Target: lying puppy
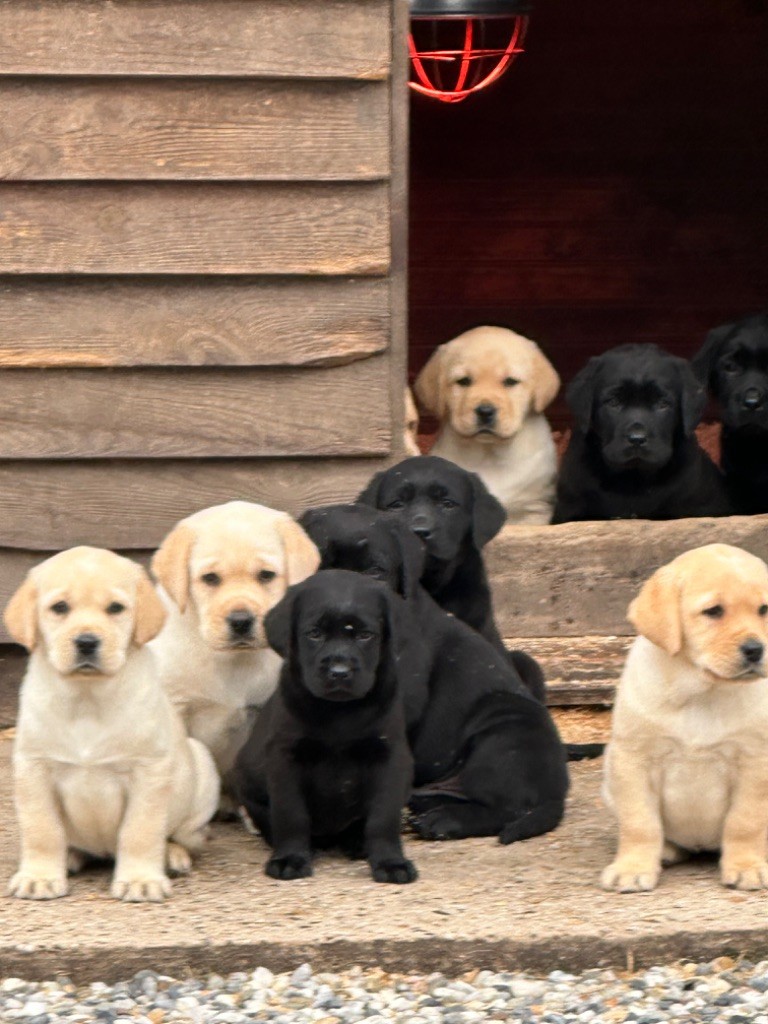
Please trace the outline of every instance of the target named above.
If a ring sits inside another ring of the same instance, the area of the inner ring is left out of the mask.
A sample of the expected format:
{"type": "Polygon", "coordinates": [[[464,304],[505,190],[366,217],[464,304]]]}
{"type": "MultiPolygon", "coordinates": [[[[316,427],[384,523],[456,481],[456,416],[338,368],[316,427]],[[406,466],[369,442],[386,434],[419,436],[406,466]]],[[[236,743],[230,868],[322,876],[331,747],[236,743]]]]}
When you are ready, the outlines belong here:
{"type": "Polygon", "coordinates": [[[143,568],[111,552],[82,546],[53,556],[32,570],[5,610],[5,622],[12,637],[32,652],[22,688],[13,760],[16,804],[21,834],[21,863],[8,888],[12,896],[45,900],[68,894],[67,872],[80,869],[88,857],[116,859],[111,895],[127,901],[160,901],[171,892],[165,866],[180,874],[190,869],[190,854],[201,847],[205,826],[218,805],[218,779],[211,756],[202,744],[186,737],[182,724],[159,683],[153,659],[145,644],[160,630],[166,616],[163,607],[143,568]]]}
{"type": "Polygon", "coordinates": [[[694,369],[720,403],[722,410],[721,462],[735,511],[743,514],[768,513],[768,313],[762,313],[710,331],[703,347],[693,361],[694,369]]]}
{"type": "Polygon", "coordinates": [[[450,461],[434,456],[407,459],[388,470],[376,474],[356,500],[361,504],[398,512],[408,526],[426,545],[426,558],[422,583],[440,607],[465,622],[511,659],[515,668],[534,696],[543,701],[545,696],[545,680],[537,661],[521,651],[507,652],[494,621],[490,588],[481,552],[483,547],[498,533],[505,521],[504,509],[489,492],[477,474],[467,472],[450,461]]]}
{"type": "Polygon", "coordinates": [[[569,385],[567,397],[577,423],[561,466],[553,523],[622,518],[665,519],[729,515],[731,508],[721,473],[698,445],[694,432],[703,412],[707,396],[688,363],[650,344],[632,344],[618,347],[590,360],[569,385]]]}
{"type": "Polygon", "coordinates": [[[721,850],[722,883],[741,889],[767,888],[766,833],[768,826],[768,682],[765,678],[765,651],[768,640],[768,568],[760,559],[729,545],[714,544],[686,552],[653,574],[629,608],[629,618],[640,634],[632,646],[619,687],[605,767],[604,796],[619,818],[619,844],[616,859],[602,874],[602,887],[625,892],[652,890],[657,883],[662,863],[674,863],[697,850],[721,850]]]}
{"type": "Polygon", "coordinates": [[[419,582],[426,553],[400,517],[359,506],[333,506],[307,512],[301,521],[321,551],[323,566],[350,570],[384,580],[405,604],[399,672],[404,691],[408,732],[415,759],[414,780],[417,788],[410,801],[414,828],[423,839],[447,839],[496,834],[504,844],[553,830],[562,818],[568,781],[563,747],[548,711],[528,693],[508,659],[468,626],[441,610],[419,582]]]}
{"type": "Polygon", "coordinates": [[[169,612],[167,625],[153,645],[164,685],[181,714],[188,731],[208,747],[225,782],[236,755],[248,735],[255,709],[261,708],[276,687],[281,662],[277,654],[268,648],[263,618],[283,597],[288,586],[311,576],[319,564],[319,554],[301,529],[287,514],[247,502],[235,501],[201,511],[180,522],[164,541],[153,560],[152,568],[169,612]]]}
{"type": "Polygon", "coordinates": [[[396,599],[382,583],[352,573],[324,571],[292,589],[266,619],[270,644],[285,658],[277,691],[259,718],[237,761],[237,793],[249,817],[275,849],[264,870],[273,878],[288,880],[312,875],[312,850],[338,844],[353,856],[366,856],[375,882],[408,883],[417,879],[416,868],[403,855],[400,836],[401,813],[411,789],[413,762],[406,739],[404,714],[397,671],[399,647],[396,599]]]}
{"type": "Polygon", "coordinates": [[[415,392],[425,409],[439,418],[442,426],[431,452],[479,475],[490,492],[503,504],[509,524],[542,524],[551,521],[557,466],[556,450],[548,422],[542,413],[559,391],[560,377],[534,342],[506,328],[483,326],[469,331],[438,347],[415,381],[415,392]]]}

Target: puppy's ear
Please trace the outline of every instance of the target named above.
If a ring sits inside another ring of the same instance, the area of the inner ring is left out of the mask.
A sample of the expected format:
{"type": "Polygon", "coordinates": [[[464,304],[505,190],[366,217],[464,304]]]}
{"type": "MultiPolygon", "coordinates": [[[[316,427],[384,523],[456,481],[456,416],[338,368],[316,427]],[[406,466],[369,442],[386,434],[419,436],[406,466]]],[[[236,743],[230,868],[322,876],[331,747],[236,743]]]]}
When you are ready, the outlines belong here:
{"type": "Polygon", "coordinates": [[[537,413],[541,413],[549,406],[556,396],[560,387],[560,377],[552,365],[536,345],[534,346],[533,355],[532,375],[530,383],[532,395],[532,408],[537,413]]]}
{"type": "Polygon", "coordinates": [[[286,572],[288,583],[293,584],[300,583],[317,571],[321,561],[318,549],[298,523],[291,518],[277,521],[277,529],[281,537],[286,557],[286,572]]]}
{"type": "Polygon", "coordinates": [[[482,549],[501,529],[506,519],[506,511],[499,501],[489,492],[481,478],[476,473],[469,473],[473,492],[472,529],[472,535],[474,543],[478,550],[482,549]]]}
{"type": "Polygon", "coordinates": [[[297,597],[298,586],[291,586],[283,597],[267,614],[264,620],[265,633],[269,644],[281,657],[286,658],[290,649],[293,630],[293,620],[297,597]]]}
{"type": "Polygon", "coordinates": [[[736,324],[730,324],[722,325],[709,331],[702,347],[691,361],[693,372],[705,387],[710,387],[714,394],[717,394],[717,381],[715,372],[715,365],[724,343],[736,326],[736,324]]]}
{"type": "Polygon", "coordinates": [[[584,433],[588,433],[591,425],[597,372],[599,365],[599,357],[592,357],[571,382],[566,391],[566,397],[568,404],[572,411],[578,428],[584,433]]]}
{"type": "Polygon", "coordinates": [[[182,612],[186,609],[189,593],[189,559],[195,536],[194,531],[188,526],[182,524],[176,527],[165,539],[153,558],[151,564],[151,570],[156,580],[160,583],[182,612]]]}
{"type": "Polygon", "coordinates": [[[34,649],[37,639],[37,589],[29,575],[11,598],[5,609],[3,618],[8,631],[14,641],[24,646],[30,652],[34,649]]]}
{"type": "Polygon", "coordinates": [[[697,377],[688,361],[680,359],[678,363],[681,389],[681,415],[683,430],[686,436],[692,435],[702,416],[707,402],[707,396],[706,385],[697,377]]]}
{"type": "Polygon", "coordinates": [[[327,525],[327,511],[321,507],[306,510],[298,519],[298,523],[318,549],[322,560],[325,555],[329,540],[327,525]]]}
{"type": "Polygon", "coordinates": [[[137,584],[133,641],[137,646],[141,647],[157,636],[164,624],[167,616],[166,610],[156,590],[145,571],[141,569],[137,584]]]}
{"type": "Polygon", "coordinates": [[[425,546],[401,519],[391,521],[390,526],[396,538],[401,556],[401,568],[399,593],[407,600],[413,596],[423,574],[426,557],[426,550],[425,546]]]}
{"type": "Polygon", "coordinates": [[[374,475],[364,489],[355,500],[355,503],[370,506],[374,508],[378,508],[379,492],[386,471],[380,471],[374,475]]]}
{"type": "Polygon", "coordinates": [[[628,619],[639,633],[671,655],[677,655],[682,647],[682,626],[680,602],[681,598],[679,582],[674,569],[668,565],[660,568],[645,582],[637,598],[632,601],[628,610],[628,619]]]}
{"type": "Polygon", "coordinates": [[[418,375],[414,383],[414,391],[424,409],[442,420],[447,412],[447,399],[445,383],[445,354],[444,347],[440,346],[435,350],[430,358],[418,375]]]}

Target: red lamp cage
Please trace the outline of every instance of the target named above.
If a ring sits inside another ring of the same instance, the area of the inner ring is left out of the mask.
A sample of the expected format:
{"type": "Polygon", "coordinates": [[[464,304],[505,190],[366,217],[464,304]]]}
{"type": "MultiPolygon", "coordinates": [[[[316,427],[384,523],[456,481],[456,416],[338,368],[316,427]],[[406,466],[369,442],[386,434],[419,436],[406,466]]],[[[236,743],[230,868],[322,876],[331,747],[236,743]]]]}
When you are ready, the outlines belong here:
{"type": "Polygon", "coordinates": [[[447,103],[457,103],[497,81],[521,52],[528,25],[529,5],[521,0],[411,0],[411,31],[409,37],[409,52],[412,70],[410,85],[416,92],[447,103]]]}

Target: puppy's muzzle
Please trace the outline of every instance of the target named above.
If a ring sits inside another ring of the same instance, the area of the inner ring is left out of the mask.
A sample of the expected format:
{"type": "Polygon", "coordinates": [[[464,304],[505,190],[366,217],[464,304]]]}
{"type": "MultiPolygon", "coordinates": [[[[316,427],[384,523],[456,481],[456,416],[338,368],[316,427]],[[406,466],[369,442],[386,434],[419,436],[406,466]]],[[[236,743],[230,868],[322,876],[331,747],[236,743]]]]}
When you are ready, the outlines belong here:
{"type": "Polygon", "coordinates": [[[754,638],[750,638],[741,643],[739,650],[745,669],[760,674],[765,651],[764,643],[754,638]]]}
{"type": "Polygon", "coordinates": [[[75,660],[75,668],[79,670],[86,669],[96,669],[99,667],[100,657],[99,651],[101,644],[101,640],[96,634],[89,632],[84,632],[77,635],[73,640],[76,655],[75,660]]]}
{"type": "Polygon", "coordinates": [[[332,658],[322,662],[322,668],[325,679],[325,691],[328,696],[342,699],[350,695],[355,678],[355,666],[346,659],[332,658]]]}
{"type": "Polygon", "coordinates": [[[256,616],[246,609],[235,609],[227,615],[226,619],[230,643],[234,646],[251,646],[255,637],[256,616]]]}
{"type": "Polygon", "coordinates": [[[648,434],[646,428],[640,424],[633,424],[628,430],[626,434],[626,441],[634,448],[641,448],[648,444],[648,434]]]}
{"type": "Polygon", "coordinates": [[[761,409],[765,402],[765,393],[760,389],[756,387],[751,387],[746,389],[742,397],[742,406],[744,410],[752,412],[761,409]]]}
{"type": "Polygon", "coordinates": [[[484,402],[475,407],[474,411],[479,429],[492,429],[495,425],[497,410],[495,406],[490,403],[484,402]]]}

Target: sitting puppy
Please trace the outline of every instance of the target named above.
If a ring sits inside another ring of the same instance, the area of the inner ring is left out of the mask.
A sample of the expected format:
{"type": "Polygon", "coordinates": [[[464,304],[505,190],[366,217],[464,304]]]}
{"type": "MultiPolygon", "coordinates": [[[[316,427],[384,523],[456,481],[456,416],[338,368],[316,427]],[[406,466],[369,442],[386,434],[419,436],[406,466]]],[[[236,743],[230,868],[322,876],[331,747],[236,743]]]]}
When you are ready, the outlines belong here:
{"type": "Polygon", "coordinates": [[[409,737],[414,755],[414,780],[417,788],[410,801],[414,828],[423,839],[446,839],[498,834],[502,844],[524,839],[555,829],[562,817],[568,780],[563,747],[547,709],[529,694],[506,657],[465,624],[439,608],[419,582],[426,554],[422,545],[399,517],[358,506],[333,506],[307,512],[301,521],[321,551],[323,567],[346,569],[383,579],[405,604],[398,669],[403,687],[409,737]]]}
{"type": "Polygon", "coordinates": [[[768,312],[711,330],[703,347],[693,361],[694,369],[720,403],[722,410],[721,462],[735,511],[742,514],[768,513],[768,312]]]}
{"type": "Polygon", "coordinates": [[[602,874],[602,887],[625,892],[652,890],[657,883],[662,863],[676,863],[692,851],[721,850],[722,883],[741,889],[767,888],[766,835],[768,824],[768,682],[765,678],[765,652],[768,639],[768,568],[759,558],[728,545],[715,544],[685,552],[648,579],[629,609],[629,618],[640,634],[632,646],[619,687],[605,767],[604,796],[619,818],[619,844],[616,859],[602,874]]]}
{"type": "Polygon", "coordinates": [[[264,704],[276,687],[281,660],[268,646],[263,618],[283,597],[288,586],[311,576],[319,564],[319,554],[301,529],[287,514],[247,502],[235,501],[201,511],[180,522],[162,543],[151,564],[168,609],[168,624],[153,645],[164,685],[181,714],[188,731],[209,748],[225,783],[239,748],[247,737],[255,711],[264,704]]]}
{"type": "Polygon", "coordinates": [[[288,880],[312,875],[312,850],[338,844],[353,856],[367,856],[375,882],[408,883],[417,879],[416,868],[403,855],[400,834],[401,812],[411,790],[413,763],[406,739],[404,714],[398,679],[399,631],[395,598],[382,583],[348,572],[322,572],[292,589],[267,617],[268,641],[285,658],[278,689],[259,718],[237,761],[237,793],[248,815],[275,849],[264,870],[273,878],[288,880]]]}
{"type": "Polygon", "coordinates": [[[165,865],[178,874],[190,870],[190,853],[202,846],[205,825],[216,810],[219,782],[211,756],[202,744],[188,737],[159,682],[152,655],[145,645],[160,629],[165,619],[164,608],[141,566],[108,551],[80,546],[52,557],[32,570],[5,610],[5,622],[12,637],[32,652],[21,690],[20,709],[13,757],[16,804],[21,834],[21,863],[9,886],[11,896],[48,900],[68,893],[67,870],[77,871],[88,857],[116,859],[111,895],[127,901],[160,901],[171,892],[165,865]]]}
{"type": "Polygon", "coordinates": [[[706,395],[687,361],[670,355],[651,343],[620,346],[590,360],[571,383],[566,394],[577,424],[562,462],[553,522],[625,518],[664,519],[729,515],[731,510],[722,474],[698,445],[694,432],[704,410],[706,395]]]}
{"type": "Polygon", "coordinates": [[[542,413],[559,392],[560,378],[534,342],[506,328],[483,326],[469,331],[438,347],[415,381],[416,394],[425,409],[439,418],[442,426],[431,452],[479,475],[490,492],[503,504],[509,524],[542,524],[551,521],[557,466],[556,450],[548,422],[542,413]]]}

